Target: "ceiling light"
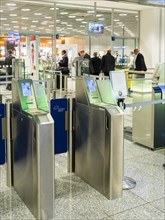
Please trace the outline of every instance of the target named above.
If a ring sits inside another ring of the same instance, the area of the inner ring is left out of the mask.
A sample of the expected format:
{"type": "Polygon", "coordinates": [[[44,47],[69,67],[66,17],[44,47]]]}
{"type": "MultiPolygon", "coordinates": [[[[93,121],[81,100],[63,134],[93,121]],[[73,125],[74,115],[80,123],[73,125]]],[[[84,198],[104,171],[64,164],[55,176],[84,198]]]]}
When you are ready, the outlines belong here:
{"type": "Polygon", "coordinates": [[[30,19],[27,17],[22,17],[21,19],[26,20],[30,19]]]}
{"type": "Polygon", "coordinates": [[[31,25],[32,28],[36,27],[36,25],[31,25]]]}
{"type": "Polygon", "coordinates": [[[97,14],[96,17],[100,17],[104,15],[102,14],[97,14]]]}
{"type": "Polygon", "coordinates": [[[127,14],[119,14],[119,16],[127,16],[127,14]]]}
{"type": "Polygon", "coordinates": [[[12,26],[15,28],[19,28],[19,26],[12,26]]]}
{"type": "Polygon", "coordinates": [[[16,14],[9,14],[9,16],[13,16],[13,17],[18,15],[16,14]]]}
{"type": "Polygon", "coordinates": [[[118,19],[114,19],[115,22],[121,21],[118,19]]]}
{"type": "Polygon", "coordinates": [[[105,18],[98,18],[98,20],[105,20],[105,18]]]}
{"type": "Polygon", "coordinates": [[[0,10],[1,14],[3,11],[4,10],[0,10]]]}
{"type": "Polygon", "coordinates": [[[62,15],[68,14],[68,12],[60,12],[61,16],[62,15]]]}
{"type": "Polygon", "coordinates": [[[46,19],[51,19],[53,17],[48,16],[46,17],[44,18],[46,19]]]}
{"type": "Polygon", "coordinates": [[[95,11],[87,11],[87,13],[95,13],[95,11]]]}
{"type": "Polygon", "coordinates": [[[75,18],[77,16],[71,15],[67,17],[71,18],[75,18]]]}
{"type": "Polygon", "coordinates": [[[83,21],[85,19],[77,18],[76,21],[83,21]]]}
{"type": "Polygon", "coordinates": [[[32,9],[25,8],[20,10],[25,12],[27,11],[30,11],[32,9]]]}
{"type": "Polygon", "coordinates": [[[1,22],[3,20],[7,20],[7,18],[4,18],[0,17],[1,22]]]}
{"type": "Polygon", "coordinates": [[[5,5],[10,6],[16,6],[16,4],[14,3],[8,3],[5,5]]]}
{"type": "Polygon", "coordinates": [[[38,23],[38,20],[32,20],[32,23],[38,23]]]}
{"type": "Polygon", "coordinates": [[[36,16],[42,15],[42,13],[34,13],[34,15],[38,15],[36,16]]]}
{"type": "Polygon", "coordinates": [[[27,28],[28,27],[23,27],[21,28],[26,30],[27,28]]]}
{"type": "Polygon", "coordinates": [[[83,24],[84,24],[88,23],[85,21],[80,22],[83,24]]]}
{"type": "Polygon", "coordinates": [[[67,24],[67,22],[61,22],[61,24],[67,24]]]}
{"type": "Polygon", "coordinates": [[[8,24],[2,24],[5,26],[11,26],[8,24]]]}
{"type": "Polygon", "coordinates": [[[10,21],[13,23],[18,23],[18,21],[10,21]]]}
{"type": "Polygon", "coordinates": [[[72,24],[68,24],[69,28],[70,27],[74,26],[72,24]]]}

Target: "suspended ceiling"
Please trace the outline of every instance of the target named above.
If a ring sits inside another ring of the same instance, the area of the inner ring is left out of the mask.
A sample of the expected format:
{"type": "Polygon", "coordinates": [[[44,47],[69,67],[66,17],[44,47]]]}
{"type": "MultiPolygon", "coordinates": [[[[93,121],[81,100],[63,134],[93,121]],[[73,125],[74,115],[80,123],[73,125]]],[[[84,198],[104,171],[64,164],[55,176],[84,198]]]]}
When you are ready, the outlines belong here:
{"type": "Polygon", "coordinates": [[[18,32],[24,34],[49,35],[53,35],[58,34],[62,36],[88,35],[87,28],[88,23],[96,21],[104,24],[105,28],[104,35],[110,35],[112,30],[112,20],[113,18],[114,24],[114,32],[116,36],[121,36],[136,37],[138,33],[138,10],[144,9],[146,7],[138,6],[134,4],[130,4],[118,3],[110,1],[96,1],[96,5],[94,5],[94,1],[68,1],[52,1],[52,2],[44,0],[39,1],[21,0],[23,1],[13,0],[12,2],[8,0],[0,0],[0,32],[3,33],[14,32],[18,32]],[[114,17],[112,18],[112,8],[114,8],[114,17]],[[96,11],[94,10],[96,6],[96,11]]]}

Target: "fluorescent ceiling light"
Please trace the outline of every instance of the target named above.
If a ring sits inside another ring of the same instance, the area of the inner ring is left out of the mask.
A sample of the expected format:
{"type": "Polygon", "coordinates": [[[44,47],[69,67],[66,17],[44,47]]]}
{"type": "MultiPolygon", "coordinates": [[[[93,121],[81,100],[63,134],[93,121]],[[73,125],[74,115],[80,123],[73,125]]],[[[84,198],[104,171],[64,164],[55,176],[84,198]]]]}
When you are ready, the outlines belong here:
{"type": "Polygon", "coordinates": [[[22,17],[21,19],[26,20],[30,19],[27,17],[22,17]]]}
{"type": "Polygon", "coordinates": [[[3,26],[11,26],[8,24],[3,24],[3,26]]]}
{"type": "Polygon", "coordinates": [[[62,15],[68,14],[68,12],[60,12],[61,16],[62,15]]]}
{"type": "Polygon", "coordinates": [[[27,12],[31,10],[32,9],[24,8],[20,10],[26,12],[27,12]]]}
{"type": "Polygon", "coordinates": [[[9,16],[13,16],[14,17],[18,15],[16,14],[9,14],[9,16]]]}
{"type": "Polygon", "coordinates": [[[74,20],[78,21],[83,21],[85,19],[78,18],[74,20]]]}
{"type": "Polygon", "coordinates": [[[38,20],[33,20],[32,23],[38,23],[38,20]]]}
{"type": "Polygon", "coordinates": [[[8,19],[6,18],[4,18],[0,17],[0,19],[1,21],[6,20],[8,19]]]}
{"type": "Polygon", "coordinates": [[[9,6],[13,7],[11,6],[16,6],[16,4],[14,3],[8,3],[5,5],[9,6]]]}
{"type": "Polygon", "coordinates": [[[98,20],[105,20],[105,18],[98,18],[98,20]]]}
{"type": "Polygon", "coordinates": [[[13,23],[18,23],[18,21],[10,21],[13,23]]]}
{"type": "Polygon", "coordinates": [[[2,12],[4,11],[0,9],[1,14],[2,12]]]}
{"type": "Polygon", "coordinates": [[[71,15],[67,17],[71,18],[75,18],[77,16],[71,15]]]}
{"type": "Polygon", "coordinates": [[[53,17],[47,16],[46,15],[45,19],[51,19],[53,17]]]}
{"type": "Polygon", "coordinates": [[[34,13],[34,15],[38,15],[36,16],[42,15],[42,13],[34,13]]]}
{"type": "Polygon", "coordinates": [[[100,17],[104,15],[102,14],[97,14],[96,17],[100,17]]]}
{"type": "Polygon", "coordinates": [[[87,11],[87,13],[95,13],[95,11],[91,10],[93,11],[87,11]]]}
{"type": "Polygon", "coordinates": [[[119,14],[119,16],[127,16],[127,14],[126,14],[122,13],[124,14],[119,14]]]}

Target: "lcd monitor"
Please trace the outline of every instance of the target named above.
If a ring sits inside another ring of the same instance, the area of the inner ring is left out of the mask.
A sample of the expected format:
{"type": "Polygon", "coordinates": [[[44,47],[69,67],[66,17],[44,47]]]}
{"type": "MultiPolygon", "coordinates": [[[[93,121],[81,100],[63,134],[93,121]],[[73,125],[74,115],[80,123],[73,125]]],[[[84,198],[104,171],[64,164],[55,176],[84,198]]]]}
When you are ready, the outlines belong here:
{"type": "Polygon", "coordinates": [[[110,71],[110,80],[112,84],[113,90],[116,97],[116,99],[122,99],[127,97],[128,95],[128,89],[127,85],[126,76],[124,71],[110,71]]]}
{"type": "Polygon", "coordinates": [[[90,92],[96,92],[96,88],[95,83],[93,79],[89,79],[87,80],[87,84],[89,91],[90,92]]]}
{"type": "Polygon", "coordinates": [[[91,34],[103,34],[104,32],[104,24],[102,23],[90,22],[88,25],[88,33],[91,34]]]}
{"type": "Polygon", "coordinates": [[[29,82],[22,82],[21,84],[23,96],[32,96],[32,94],[31,87],[29,82]]]}

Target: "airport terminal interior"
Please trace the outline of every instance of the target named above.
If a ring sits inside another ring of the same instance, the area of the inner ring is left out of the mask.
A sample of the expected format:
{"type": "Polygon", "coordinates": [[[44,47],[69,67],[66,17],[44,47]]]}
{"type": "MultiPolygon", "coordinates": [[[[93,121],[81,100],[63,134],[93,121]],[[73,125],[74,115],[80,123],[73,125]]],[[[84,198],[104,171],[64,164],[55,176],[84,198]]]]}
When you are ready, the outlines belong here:
{"type": "Polygon", "coordinates": [[[95,220],[165,220],[165,215],[165,4],[164,0],[134,0],[118,1],[90,0],[86,1],[44,0],[0,0],[0,220],[29,220],[40,219],[61,220],[65,219],[74,220],[84,219],[95,220]],[[103,60],[108,50],[113,55],[115,68],[103,72],[103,60]],[[140,51],[140,55],[144,58],[147,69],[136,70],[137,56],[135,52],[136,47],[140,51]],[[97,74],[92,67],[92,60],[96,51],[101,66],[97,74]],[[12,57],[9,64],[6,58],[10,53],[12,57]],[[67,58],[67,66],[59,66],[67,58]]]}

